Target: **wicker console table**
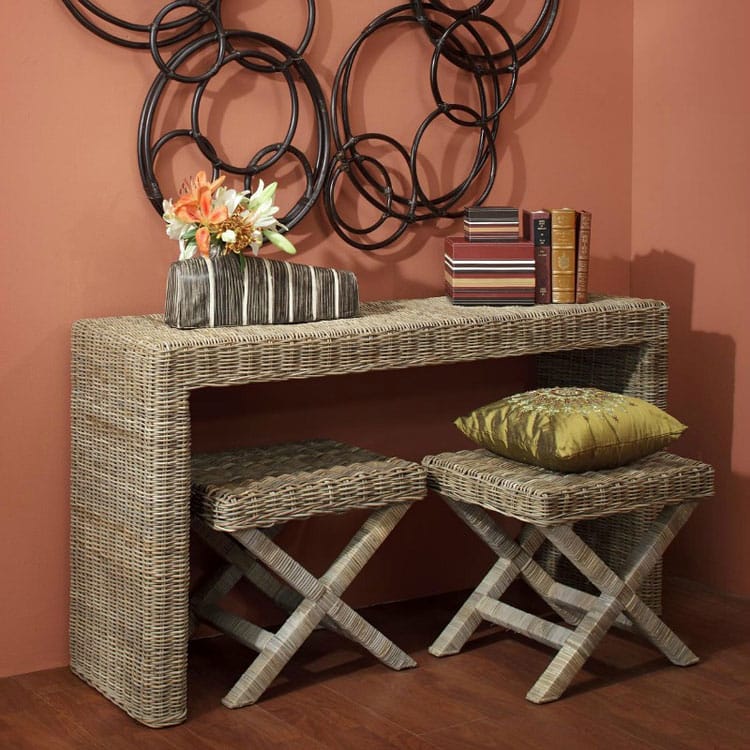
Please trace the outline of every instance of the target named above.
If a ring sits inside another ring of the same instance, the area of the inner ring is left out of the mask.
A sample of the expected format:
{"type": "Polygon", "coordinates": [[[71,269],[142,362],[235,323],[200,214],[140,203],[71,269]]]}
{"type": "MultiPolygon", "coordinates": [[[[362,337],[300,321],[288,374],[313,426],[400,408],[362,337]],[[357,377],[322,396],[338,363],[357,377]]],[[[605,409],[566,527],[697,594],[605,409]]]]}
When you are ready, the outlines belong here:
{"type": "Polygon", "coordinates": [[[635,395],[666,406],[668,307],[661,301],[600,297],[585,305],[553,305],[524,308],[455,307],[443,298],[365,303],[358,318],[305,324],[179,331],[165,326],[160,315],[83,320],[74,325],[72,347],[72,440],[70,641],[72,670],[140,722],[153,727],[175,724],[185,719],[188,627],[190,432],[189,391],[200,388],[536,354],[540,384],[587,384],[635,395]]]}

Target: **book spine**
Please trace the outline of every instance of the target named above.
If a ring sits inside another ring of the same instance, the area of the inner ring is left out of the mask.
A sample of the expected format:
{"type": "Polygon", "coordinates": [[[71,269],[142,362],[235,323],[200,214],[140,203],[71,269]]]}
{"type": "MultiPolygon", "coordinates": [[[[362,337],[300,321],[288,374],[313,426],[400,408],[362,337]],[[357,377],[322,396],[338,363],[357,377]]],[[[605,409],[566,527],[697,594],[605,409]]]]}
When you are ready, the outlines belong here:
{"type": "Polygon", "coordinates": [[[575,303],[576,252],[576,225],[577,213],[574,209],[565,208],[550,210],[551,222],[551,275],[552,303],[575,303]]]}
{"type": "Polygon", "coordinates": [[[550,231],[550,212],[543,210],[538,210],[529,213],[529,234],[534,246],[536,283],[535,284],[535,303],[540,304],[551,304],[551,270],[550,231]]]}
{"type": "Polygon", "coordinates": [[[588,283],[589,267],[590,245],[591,221],[591,212],[582,210],[580,213],[580,218],[578,232],[576,272],[575,302],[580,304],[588,302],[588,283]]]}

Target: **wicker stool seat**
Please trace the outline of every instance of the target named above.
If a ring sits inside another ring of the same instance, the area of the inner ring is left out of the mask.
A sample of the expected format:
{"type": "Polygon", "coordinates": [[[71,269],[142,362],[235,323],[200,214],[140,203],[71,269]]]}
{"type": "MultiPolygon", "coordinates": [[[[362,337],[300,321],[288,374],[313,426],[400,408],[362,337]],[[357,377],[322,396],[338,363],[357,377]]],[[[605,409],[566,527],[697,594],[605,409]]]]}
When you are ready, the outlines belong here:
{"type": "Polygon", "coordinates": [[[321,624],[363,646],[386,665],[396,670],[414,666],[416,662],[341,600],[342,594],[414,502],[426,494],[425,470],[419,465],[328,440],[315,440],[224,453],[196,455],[193,460],[192,489],[193,528],[226,562],[190,597],[193,614],[259,653],[222,702],[232,709],[256,702],[313,630],[321,624]],[[338,513],[353,509],[373,510],[325,574],[318,579],[272,541],[285,522],[323,514],[338,513]],[[243,577],[291,614],[275,634],[220,608],[219,602],[243,577]]]}
{"type": "Polygon", "coordinates": [[[638,588],[694,510],[699,498],[713,495],[713,471],[711,466],[662,451],[621,468],[577,474],[562,474],[515,462],[481,449],[425,457],[423,464],[428,470],[428,486],[438,492],[459,517],[492,549],[499,559],[429,649],[433,655],[441,656],[458,653],[482,621],[489,621],[559,650],[526,696],[533,703],[545,703],[559,698],[612,625],[638,630],[673,663],[684,667],[699,660],[638,595],[638,588]],[[574,522],[648,507],[662,508],[649,530],[637,541],[623,570],[614,571],[573,531],[574,522]],[[546,539],[601,593],[597,596],[558,582],[532,557],[546,539]],[[547,620],[500,601],[508,586],[518,577],[525,580],[562,622],[547,620]],[[483,507],[524,522],[516,541],[500,529],[483,507]]]}

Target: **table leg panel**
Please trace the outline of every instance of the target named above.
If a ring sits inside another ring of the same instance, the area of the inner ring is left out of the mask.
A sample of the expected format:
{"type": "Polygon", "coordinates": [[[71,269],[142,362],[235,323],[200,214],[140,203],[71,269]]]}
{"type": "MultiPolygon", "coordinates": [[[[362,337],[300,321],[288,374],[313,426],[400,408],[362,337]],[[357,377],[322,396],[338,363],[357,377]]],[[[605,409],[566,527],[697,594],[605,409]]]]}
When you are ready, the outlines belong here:
{"type": "Polygon", "coordinates": [[[71,489],[70,669],[143,724],[161,727],[182,722],[186,716],[189,556],[190,429],[187,391],[171,395],[156,365],[141,377],[128,371],[127,364],[109,370],[123,372],[123,383],[101,375],[102,364],[91,366],[95,351],[83,357],[80,346],[73,363],[71,489]]]}

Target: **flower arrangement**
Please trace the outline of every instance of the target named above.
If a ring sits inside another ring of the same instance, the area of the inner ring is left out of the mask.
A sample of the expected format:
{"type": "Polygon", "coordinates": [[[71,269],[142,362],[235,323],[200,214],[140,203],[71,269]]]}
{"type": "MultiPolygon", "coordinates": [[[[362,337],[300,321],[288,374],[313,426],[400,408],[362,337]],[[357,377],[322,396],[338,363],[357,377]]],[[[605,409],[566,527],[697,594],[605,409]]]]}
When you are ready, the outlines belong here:
{"type": "Polygon", "coordinates": [[[291,254],[296,252],[294,245],[280,233],[288,229],[273,216],[280,209],[272,203],[278,183],[274,182],[266,186],[261,179],[257,189],[251,194],[249,190],[239,191],[223,187],[224,175],[209,183],[205,173],[201,171],[184,183],[178,201],[163,200],[163,217],[167,224],[166,232],[169,237],[179,241],[181,260],[193,257],[197,252],[206,257],[236,253],[241,255],[248,247],[257,255],[265,239],[284,251],[291,254]]]}

